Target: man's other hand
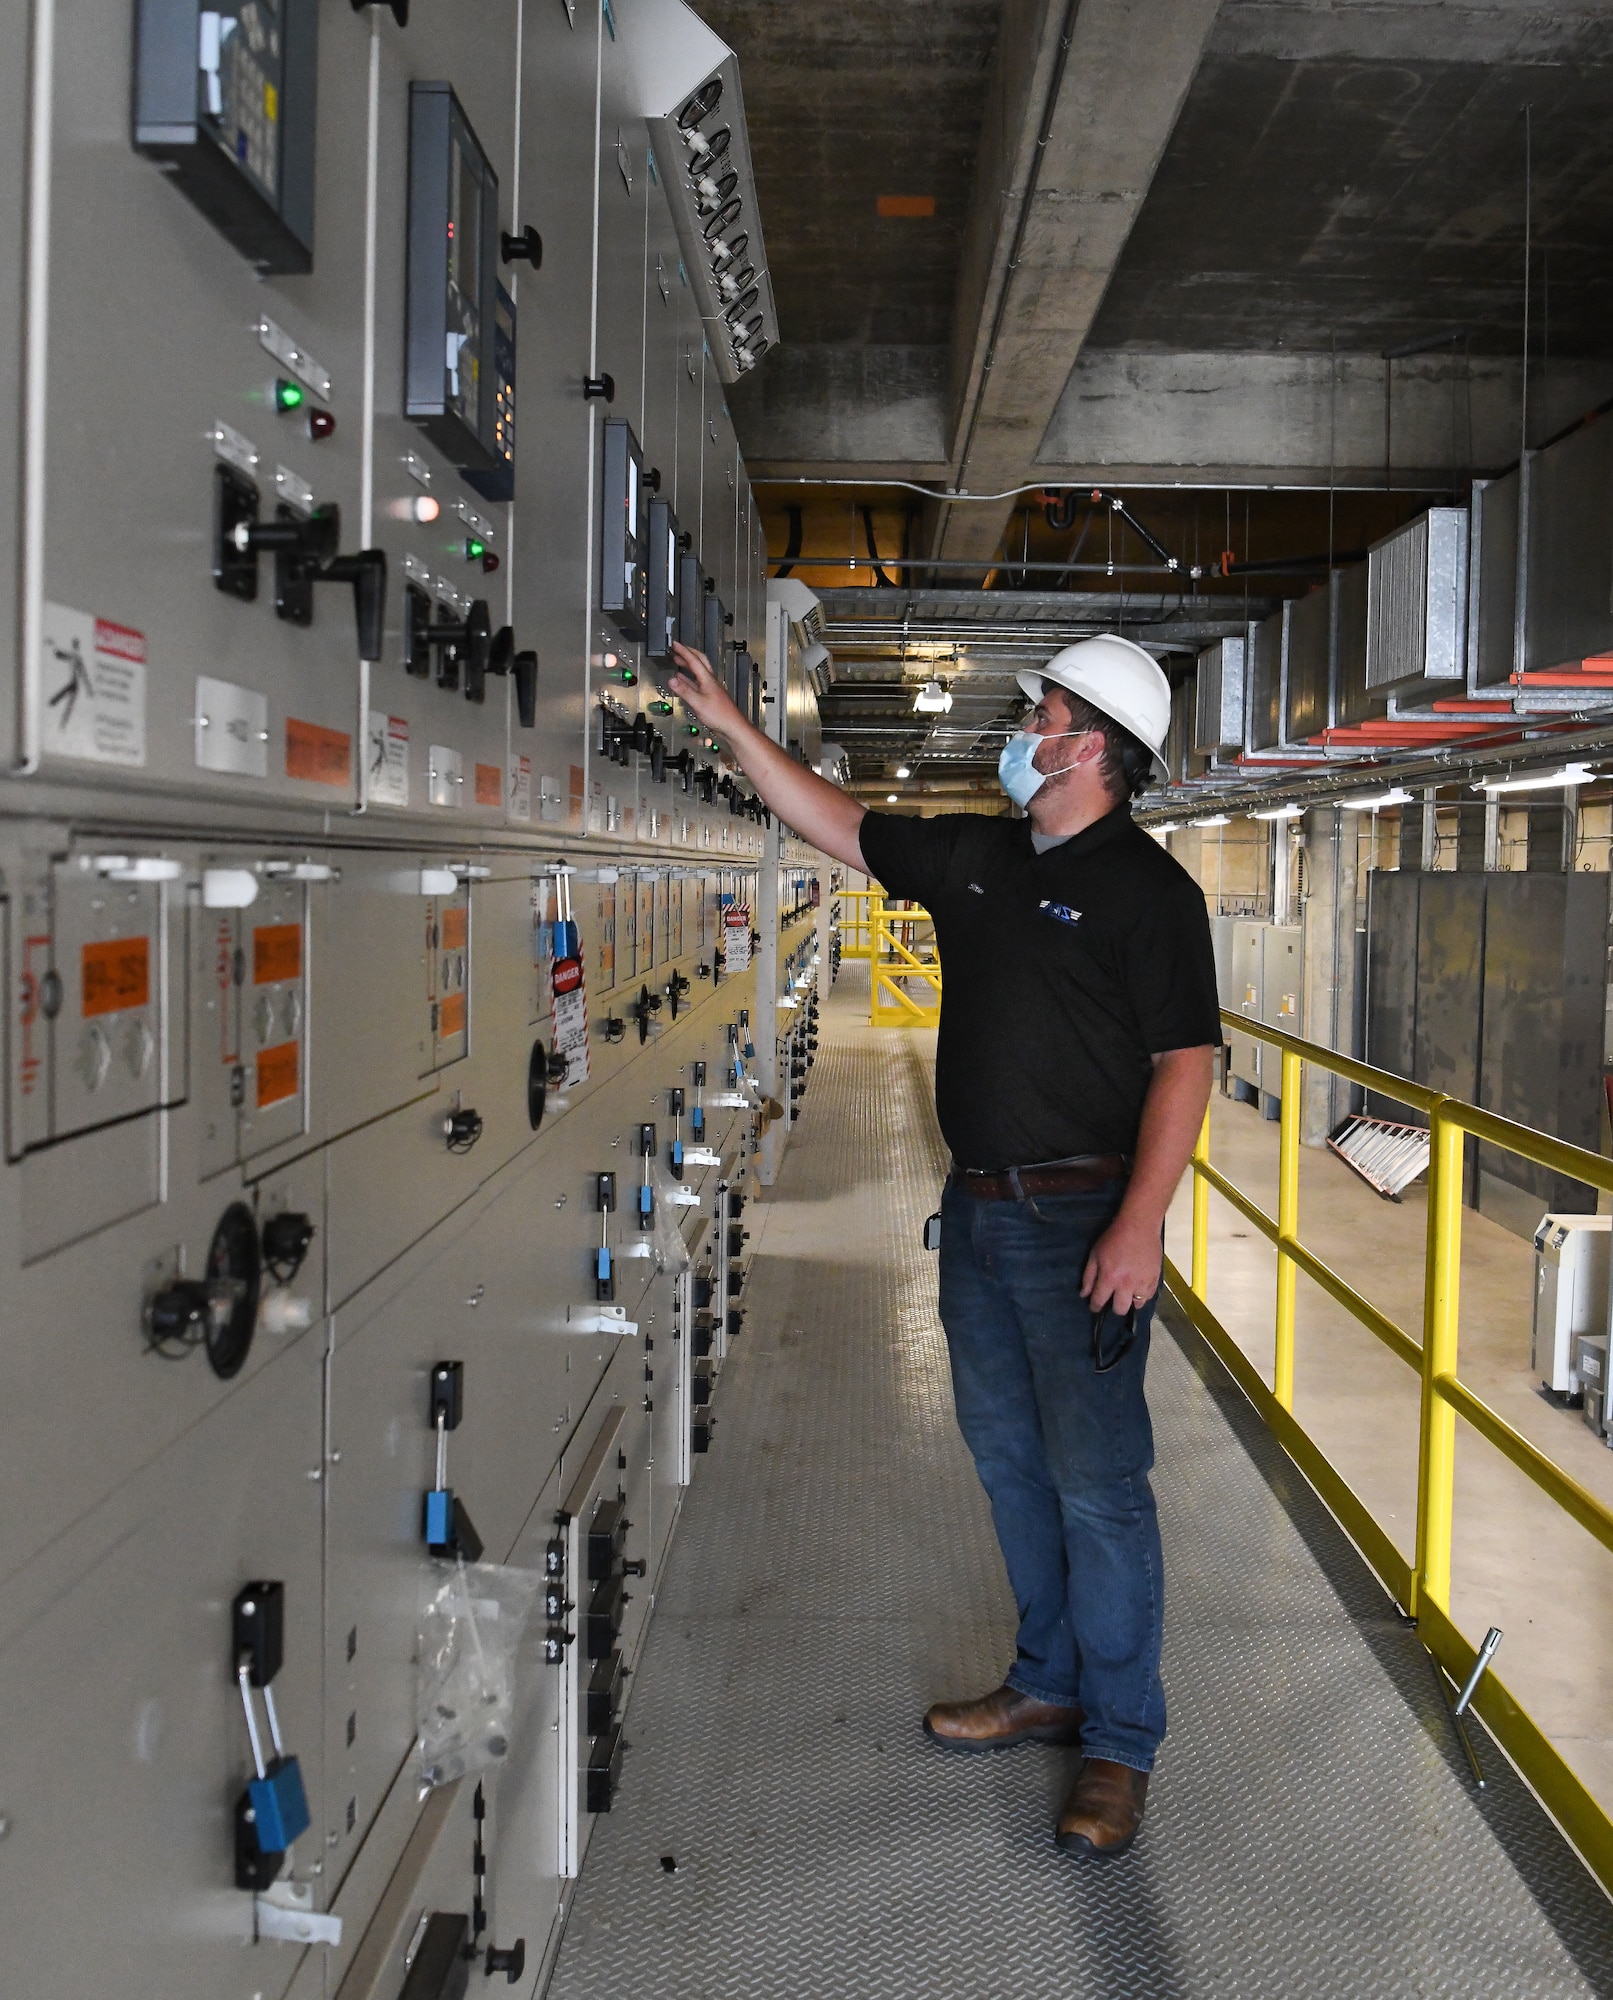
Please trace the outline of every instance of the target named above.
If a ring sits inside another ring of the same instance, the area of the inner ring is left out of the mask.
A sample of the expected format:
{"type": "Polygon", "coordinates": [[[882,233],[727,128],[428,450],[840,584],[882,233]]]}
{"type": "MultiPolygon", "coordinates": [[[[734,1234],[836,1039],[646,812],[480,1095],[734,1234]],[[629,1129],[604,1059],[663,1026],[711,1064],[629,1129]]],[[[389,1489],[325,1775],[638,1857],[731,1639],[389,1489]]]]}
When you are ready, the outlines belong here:
{"type": "Polygon", "coordinates": [[[708,659],[702,652],[673,641],[672,654],[679,671],[670,680],[669,691],[680,699],[706,729],[715,735],[731,740],[735,725],[744,721],[737,706],[719,681],[708,659]]]}
{"type": "Polygon", "coordinates": [[[1133,1306],[1146,1304],[1159,1288],[1162,1272],[1162,1245],[1158,1226],[1119,1214],[1094,1245],[1083,1275],[1082,1294],[1095,1318],[1111,1305],[1116,1314],[1124,1316],[1133,1306]]]}

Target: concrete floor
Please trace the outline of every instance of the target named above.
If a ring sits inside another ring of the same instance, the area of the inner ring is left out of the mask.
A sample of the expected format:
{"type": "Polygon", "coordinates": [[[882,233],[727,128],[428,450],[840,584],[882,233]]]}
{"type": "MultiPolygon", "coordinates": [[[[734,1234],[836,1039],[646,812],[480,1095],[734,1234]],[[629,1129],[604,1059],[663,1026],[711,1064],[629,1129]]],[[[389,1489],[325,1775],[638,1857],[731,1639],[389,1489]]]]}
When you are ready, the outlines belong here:
{"type": "Polygon", "coordinates": [[[848,967],[823,1017],[820,1058],[776,1185],[746,1211],[753,1238],[745,1330],[721,1372],[711,1453],[698,1460],[632,1685],[621,1792],[593,1831],[548,2000],[1026,2000],[1222,2000],[1550,2000],[1613,1993],[1613,1909],[1492,1749],[1485,1791],[1471,1786],[1422,1649],[1219,1364],[1167,1309],[1148,1357],[1167,1601],[1164,1673],[1171,1723],[1140,1843],[1124,1862],[1086,1867],[1057,1852],[1049,1833],[1075,1757],[1040,1745],[973,1759],[939,1753],[917,1727],[927,1702],[990,1687],[1011,1655],[1014,1615],[985,1500],[955,1425],[933,1259],[919,1243],[946,1166],[932,1107],[933,1036],[867,1028],[867,978],[848,967]]]}
{"type": "MultiPolygon", "coordinates": [[[[1459,1420],[1452,1610],[1458,1626],[1474,1641],[1493,1623],[1506,1633],[1495,1669],[1607,1810],[1613,1811],[1613,1707],[1605,1691],[1604,1665],[1613,1655],[1613,1558],[1459,1420]]],[[[1413,1554],[1419,1387],[1416,1375],[1301,1274],[1296,1325],[1295,1414],[1408,1558],[1413,1554]]],[[[1464,1211],[1459,1375],[1466,1385],[1598,1498],[1613,1505],[1613,1454],[1571,1413],[1546,1403],[1529,1364],[1534,1255],[1531,1245],[1474,1211],[1464,1211]]],[[[1398,1205],[1383,1200],[1331,1153],[1306,1149],[1301,1161],[1300,1239],[1416,1339],[1421,1337],[1427,1190],[1420,1181],[1398,1205]]],[[[1211,1193],[1210,1307],[1270,1382],[1276,1259],[1271,1246],[1223,1198],[1211,1193]]],[[[1276,1208],[1277,1128],[1251,1107],[1217,1095],[1212,1104],[1211,1161],[1272,1214],[1276,1208]]],[[[1185,1181],[1167,1220],[1167,1249],[1180,1270],[1190,1269],[1190,1196],[1185,1181]]]]}

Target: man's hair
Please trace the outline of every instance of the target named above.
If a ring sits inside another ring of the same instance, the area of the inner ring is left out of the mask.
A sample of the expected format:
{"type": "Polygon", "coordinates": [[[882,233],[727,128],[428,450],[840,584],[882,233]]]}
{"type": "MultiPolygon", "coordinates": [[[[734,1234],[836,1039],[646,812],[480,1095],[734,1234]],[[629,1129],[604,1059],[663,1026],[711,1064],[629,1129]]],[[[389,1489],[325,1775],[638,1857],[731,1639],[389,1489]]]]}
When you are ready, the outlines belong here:
{"type": "Polygon", "coordinates": [[[1044,692],[1061,694],[1068,707],[1072,729],[1099,731],[1103,740],[1100,769],[1106,788],[1116,801],[1127,800],[1140,794],[1151,781],[1153,756],[1147,746],[1121,724],[1072,692],[1053,682],[1046,682],[1044,692]]]}

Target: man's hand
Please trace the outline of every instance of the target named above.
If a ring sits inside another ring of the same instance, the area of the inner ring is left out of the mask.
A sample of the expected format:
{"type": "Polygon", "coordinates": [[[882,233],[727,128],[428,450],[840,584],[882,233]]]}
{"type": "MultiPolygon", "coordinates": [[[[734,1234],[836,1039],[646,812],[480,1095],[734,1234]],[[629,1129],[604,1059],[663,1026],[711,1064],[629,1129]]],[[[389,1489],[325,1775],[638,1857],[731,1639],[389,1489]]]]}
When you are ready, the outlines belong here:
{"type": "Polygon", "coordinates": [[[708,731],[730,742],[735,734],[734,725],[745,722],[741,712],[719,681],[706,655],[675,641],[671,649],[679,672],[670,679],[669,691],[678,697],[708,731]]]}
{"type": "Polygon", "coordinates": [[[1162,1243],[1158,1227],[1121,1212],[1096,1241],[1085,1268],[1081,1290],[1095,1319],[1111,1304],[1116,1314],[1123,1316],[1135,1306],[1146,1304],[1159,1288],[1162,1272],[1162,1243]]]}

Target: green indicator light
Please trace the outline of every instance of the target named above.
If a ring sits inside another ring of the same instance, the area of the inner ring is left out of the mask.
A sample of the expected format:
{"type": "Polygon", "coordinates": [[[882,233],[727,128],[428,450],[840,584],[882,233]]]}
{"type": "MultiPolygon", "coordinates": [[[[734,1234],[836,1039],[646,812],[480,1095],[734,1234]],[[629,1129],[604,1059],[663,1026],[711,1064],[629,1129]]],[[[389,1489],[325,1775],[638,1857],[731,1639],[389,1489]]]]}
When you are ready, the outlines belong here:
{"type": "Polygon", "coordinates": [[[650,704],[651,712],[663,715],[669,715],[673,713],[673,703],[667,700],[659,700],[650,704]]]}
{"type": "Polygon", "coordinates": [[[305,392],[299,384],[286,378],[276,378],[273,387],[273,401],[276,410],[281,413],[292,412],[302,407],[305,401],[305,392]]]}
{"type": "Polygon", "coordinates": [[[482,559],[486,552],[486,543],[476,536],[468,536],[465,543],[465,555],[467,560],[478,561],[482,559]]]}
{"type": "Polygon", "coordinates": [[[700,726],[694,723],[684,725],[687,733],[698,738],[701,733],[700,726]]]}
{"type": "Polygon", "coordinates": [[[637,674],[627,667],[619,667],[611,677],[622,685],[630,687],[637,685],[637,674]]]}

